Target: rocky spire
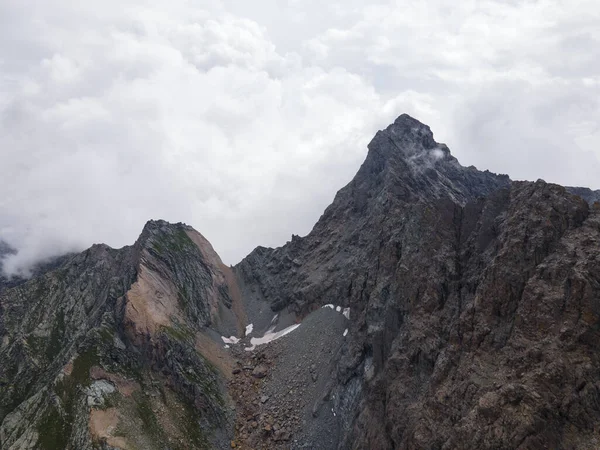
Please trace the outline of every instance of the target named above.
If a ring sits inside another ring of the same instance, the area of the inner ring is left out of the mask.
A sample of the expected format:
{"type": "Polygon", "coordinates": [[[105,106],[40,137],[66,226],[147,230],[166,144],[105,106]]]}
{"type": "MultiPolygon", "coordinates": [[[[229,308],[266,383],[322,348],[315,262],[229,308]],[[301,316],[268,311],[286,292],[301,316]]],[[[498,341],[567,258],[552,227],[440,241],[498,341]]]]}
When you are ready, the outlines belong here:
{"type": "MultiPolygon", "coordinates": [[[[462,205],[473,199],[485,196],[494,191],[510,184],[510,179],[504,175],[497,175],[487,171],[480,171],[473,167],[464,167],[451,154],[450,150],[445,144],[436,142],[429,126],[406,114],[402,114],[391,124],[383,130],[378,131],[368,146],[368,154],[362,166],[351,183],[340,191],[333,205],[345,198],[349,201],[351,197],[364,206],[363,199],[385,196],[390,201],[415,201],[448,198],[462,205]]],[[[378,203],[371,200],[372,205],[378,203]]]]}

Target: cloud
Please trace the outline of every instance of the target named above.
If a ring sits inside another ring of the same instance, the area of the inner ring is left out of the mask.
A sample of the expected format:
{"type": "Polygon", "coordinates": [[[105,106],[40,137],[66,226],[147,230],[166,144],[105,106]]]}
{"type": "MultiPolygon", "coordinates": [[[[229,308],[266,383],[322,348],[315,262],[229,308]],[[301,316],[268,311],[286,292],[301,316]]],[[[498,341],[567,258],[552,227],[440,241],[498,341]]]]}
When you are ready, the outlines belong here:
{"type": "Polygon", "coordinates": [[[597,187],[600,93],[598,48],[600,9],[596,2],[521,1],[435,2],[334,2],[262,0],[258,2],[158,0],[127,0],[77,4],[64,0],[49,2],[5,0],[0,5],[0,236],[20,250],[4,266],[16,274],[40,259],[102,241],[116,247],[131,243],[149,218],[188,222],[208,237],[227,263],[235,263],[257,245],[281,245],[293,234],[306,234],[340,187],[350,180],[366,155],[366,145],[377,129],[385,127],[404,111],[431,125],[439,141],[446,142],[461,162],[521,177],[597,187]]]}
{"type": "Polygon", "coordinates": [[[599,38],[600,4],[585,0],[567,3],[550,0],[533,2],[519,1],[448,2],[440,0],[426,3],[404,2],[386,3],[364,8],[364,14],[357,20],[342,27],[331,28],[311,38],[307,47],[321,65],[341,65],[371,81],[381,94],[412,96],[420,118],[429,124],[437,135],[448,141],[455,154],[465,163],[510,174],[517,178],[534,179],[542,177],[555,182],[599,187],[596,174],[600,168],[599,134],[600,90],[597,75],[600,71],[599,38]]]}

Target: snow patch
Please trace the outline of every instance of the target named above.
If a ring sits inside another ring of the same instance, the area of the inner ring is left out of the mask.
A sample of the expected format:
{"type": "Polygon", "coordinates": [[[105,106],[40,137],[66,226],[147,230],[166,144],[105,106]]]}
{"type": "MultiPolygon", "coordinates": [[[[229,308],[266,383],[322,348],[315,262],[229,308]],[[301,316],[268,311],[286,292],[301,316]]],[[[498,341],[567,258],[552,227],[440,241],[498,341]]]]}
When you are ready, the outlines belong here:
{"type": "Polygon", "coordinates": [[[117,390],[115,386],[108,380],[101,379],[93,382],[86,390],[87,398],[87,402],[88,406],[100,406],[104,404],[105,397],[109,394],[113,393],[117,390]]]}
{"type": "Polygon", "coordinates": [[[345,329],[344,333],[343,334],[344,338],[348,333],[348,329],[345,329]]]}
{"type": "Polygon", "coordinates": [[[234,336],[230,336],[229,338],[222,336],[221,337],[224,343],[229,344],[237,344],[240,340],[240,339],[234,336]]]}
{"type": "Polygon", "coordinates": [[[227,344],[223,347],[226,349],[229,349],[230,347],[231,346],[227,344]]]}
{"type": "Polygon", "coordinates": [[[335,311],[340,312],[349,320],[350,318],[350,309],[349,307],[345,308],[343,308],[340,306],[336,306],[332,304],[327,304],[322,306],[322,308],[329,308],[335,311]]]}
{"type": "Polygon", "coordinates": [[[246,326],[246,328],[245,335],[248,336],[252,333],[253,329],[253,325],[252,323],[246,326]]]}
{"type": "Polygon", "coordinates": [[[260,338],[251,338],[250,345],[251,343],[251,347],[246,347],[245,350],[250,351],[254,350],[256,346],[265,344],[274,341],[287,334],[293,331],[300,326],[300,324],[296,324],[291,326],[277,332],[273,332],[272,328],[266,332],[264,336],[260,338]]]}

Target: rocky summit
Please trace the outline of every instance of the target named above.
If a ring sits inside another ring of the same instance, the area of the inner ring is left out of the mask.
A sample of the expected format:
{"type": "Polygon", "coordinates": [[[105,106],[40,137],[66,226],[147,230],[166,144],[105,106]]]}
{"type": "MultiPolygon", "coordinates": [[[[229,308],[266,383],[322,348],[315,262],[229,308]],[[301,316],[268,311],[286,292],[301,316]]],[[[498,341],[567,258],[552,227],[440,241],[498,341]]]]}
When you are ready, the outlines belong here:
{"type": "MultiPolygon", "coordinates": [[[[259,247],[233,268],[224,265],[208,241],[190,226],[150,220],[134,245],[117,250],[102,245],[37,266],[29,278],[0,278],[0,449],[374,449],[600,449],[600,192],[545,183],[512,181],[506,176],[461,166],[445,144],[436,143],[429,127],[404,114],[370,141],[367,158],[352,181],[340,190],[308,236],[296,237],[278,249],[259,247]]],[[[3,242],[0,258],[15,251],[3,242]]]]}

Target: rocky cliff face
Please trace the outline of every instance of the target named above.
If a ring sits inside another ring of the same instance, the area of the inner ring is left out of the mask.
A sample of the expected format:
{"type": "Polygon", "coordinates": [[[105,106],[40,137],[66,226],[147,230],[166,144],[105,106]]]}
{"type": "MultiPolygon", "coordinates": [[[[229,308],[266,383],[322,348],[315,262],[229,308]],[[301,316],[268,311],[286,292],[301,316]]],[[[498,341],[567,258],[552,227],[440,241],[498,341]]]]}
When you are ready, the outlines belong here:
{"type": "Polygon", "coordinates": [[[229,288],[227,271],[205,239],[190,227],[150,221],[134,246],[116,250],[100,244],[66,261],[60,267],[0,292],[2,342],[0,350],[0,447],[4,449],[39,448],[43,449],[130,448],[158,449],[169,448],[211,448],[225,441],[231,432],[231,421],[223,373],[231,373],[221,347],[214,344],[207,335],[207,329],[236,328],[239,321],[231,306],[240,299],[229,288]]]}
{"type": "Polygon", "coordinates": [[[543,182],[510,182],[509,178],[460,166],[444,145],[436,143],[428,127],[404,115],[370,142],[368,157],[353,181],[340,191],[310,234],[277,249],[258,248],[235,268],[247,297],[264,299],[274,311],[289,309],[300,317],[323,304],[332,303],[351,308],[352,319],[348,341],[339,360],[332,395],[337,398],[338,425],[342,430],[339,448],[371,449],[538,448],[598,448],[597,424],[600,417],[597,342],[600,289],[598,270],[599,210],[561,187],[543,182]]]}
{"type": "Polygon", "coordinates": [[[188,225],[149,221],[135,245],[117,250],[97,244],[82,254],[68,256],[39,271],[29,280],[3,280],[0,285],[0,448],[83,449],[243,448],[404,449],[600,449],[600,321],[600,194],[583,188],[567,188],[543,182],[512,182],[508,177],[461,166],[444,144],[436,143],[429,127],[404,114],[371,141],[367,158],[354,179],[340,191],[307,237],[296,237],[278,249],[259,247],[232,269],[224,266],[208,242],[188,225]],[[246,334],[272,336],[292,323],[280,341],[260,346],[246,334]],[[237,336],[243,341],[225,346],[220,336],[237,336]]]}

